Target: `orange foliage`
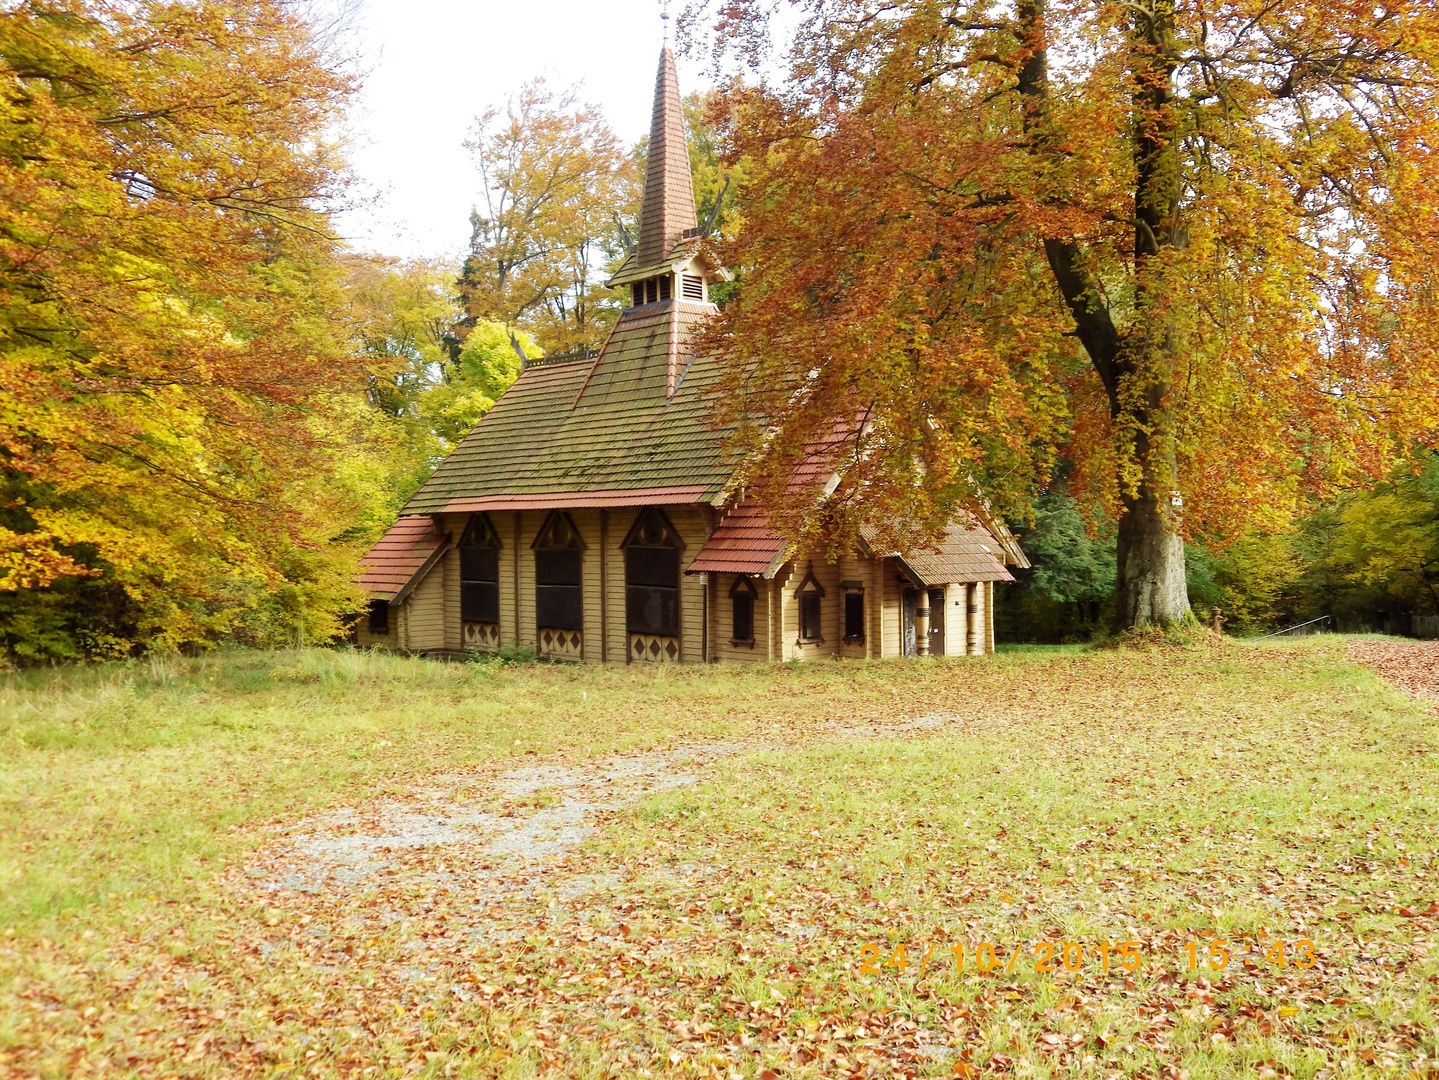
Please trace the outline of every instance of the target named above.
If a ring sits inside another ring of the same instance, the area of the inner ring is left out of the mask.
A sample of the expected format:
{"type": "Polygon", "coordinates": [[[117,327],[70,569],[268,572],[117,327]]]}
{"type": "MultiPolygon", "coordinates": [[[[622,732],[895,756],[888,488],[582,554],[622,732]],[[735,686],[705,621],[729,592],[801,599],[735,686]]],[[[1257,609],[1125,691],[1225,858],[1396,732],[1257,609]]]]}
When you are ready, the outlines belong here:
{"type": "Polygon", "coordinates": [[[337,419],[329,414],[334,390],[359,388],[362,370],[332,344],[328,296],[334,277],[325,208],[343,189],[341,165],[323,135],[353,87],[292,5],[272,0],[233,3],[81,0],[38,0],[9,7],[0,17],[0,447],[4,457],[4,521],[21,540],[7,539],[0,562],[0,588],[29,588],[75,570],[71,555],[114,572],[137,603],[169,597],[151,616],[174,639],[197,630],[223,576],[281,582],[295,553],[320,552],[337,519],[337,503],[323,482],[337,419]]]}
{"type": "MultiPolygon", "coordinates": [[[[851,468],[826,509],[842,532],[863,516],[939,526],[977,481],[1005,510],[1021,514],[1061,452],[1078,463],[1069,485],[1092,506],[1137,518],[1146,504],[1171,538],[1279,525],[1307,498],[1382,472],[1409,446],[1439,444],[1439,329],[1432,252],[1439,235],[1436,90],[1439,10],[1427,0],[1375,4],[1253,0],[1163,0],[1153,7],[1082,1],[955,4],[933,0],[799,0],[810,18],[798,35],[786,86],[732,91],[721,114],[729,152],[756,161],[744,193],[744,226],[728,253],[745,278],[708,340],[736,359],[719,420],[739,424],[750,477],[780,501],[796,499],[783,482],[839,416],[870,415],[850,444],[851,468]]],[[[725,5],[719,27],[745,49],[760,49],[767,5],[743,0],[725,5]]]]}

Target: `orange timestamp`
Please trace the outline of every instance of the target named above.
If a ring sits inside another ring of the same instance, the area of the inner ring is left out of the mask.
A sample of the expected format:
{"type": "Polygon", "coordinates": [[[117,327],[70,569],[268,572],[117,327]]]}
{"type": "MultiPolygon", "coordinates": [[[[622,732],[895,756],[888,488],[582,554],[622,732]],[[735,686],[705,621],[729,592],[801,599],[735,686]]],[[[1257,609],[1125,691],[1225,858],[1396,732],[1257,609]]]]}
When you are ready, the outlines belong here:
{"type": "MultiPolygon", "coordinates": [[[[920,976],[931,968],[950,966],[963,973],[968,958],[971,969],[983,973],[1009,974],[1017,970],[1039,973],[1078,972],[1088,964],[1105,972],[1121,970],[1131,973],[1139,972],[1144,962],[1140,941],[1084,943],[1039,941],[1031,943],[1018,942],[1008,949],[989,941],[971,945],[967,953],[965,942],[946,946],[931,945],[921,953],[921,946],[900,942],[887,957],[877,944],[862,945],[860,975],[882,975],[885,968],[896,969],[901,975],[917,964],[920,976]]],[[[1178,951],[1187,955],[1191,972],[1205,967],[1217,971],[1226,968],[1231,958],[1226,940],[1190,941],[1178,951]],[[1201,951],[1203,944],[1208,946],[1207,955],[1201,951]]],[[[1267,964],[1281,966],[1288,963],[1301,968],[1313,967],[1318,959],[1312,939],[1291,941],[1277,940],[1265,958],[1267,964]]]]}

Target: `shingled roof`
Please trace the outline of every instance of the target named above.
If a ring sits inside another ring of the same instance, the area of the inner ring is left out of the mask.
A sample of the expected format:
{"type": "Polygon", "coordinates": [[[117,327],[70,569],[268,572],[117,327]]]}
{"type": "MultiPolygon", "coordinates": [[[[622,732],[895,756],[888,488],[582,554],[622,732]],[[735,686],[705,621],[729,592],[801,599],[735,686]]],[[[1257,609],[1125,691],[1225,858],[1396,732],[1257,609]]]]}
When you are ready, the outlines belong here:
{"type": "Polygon", "coordinates": [[[377,598],[398,602],[403,600],[444,551],[447,544],[446,538],[434,532],[432,520],[428,515],[411,515],[401,517],[360,561],[363,569],[358,582],[377,598]]]}
{"type": "Polygon", "coordinates": [[[703,572],[734,573],[752,575],[769,575],[782,562],[786,546],[783,540],[770,527],[765,513],[754,500],[746,500],[727,515],[706,541],[687,569],[688,573],[703,572]]]}
{"type": "Polygon", "coordinates": [[[1013,577],[1000,560],[1001,546],[987,529],[975,522],[952,525],[936,546],[903,553],[897,557],[922,585],[933,586],[966,581],[1014,581],[1013,577]]]}
{"type": "Polygon", "coordinates": [[[685,348],[686,333],[715,309],[710,304],[676,299],[625,309],[597,359],[532,367],[525,371],[407,504],[404,514],[512,509],[528,506],[624,505],[713,502],[723,489],[730,472],[723,459],[720,434],[705,426],[708,402],[705,393],[722,371],[717,359],[694,355],[685,348]]]}
{"type": "Polygon", "coordinates": [[[651,127],[647,149],[646,177],[635,252],[636,263],[648,265],[660,262],[681,238],[684,232],[696,227],[696,212],[691,169],[673,51],[667,46],[662,49],[657,75],[651,127]]]}

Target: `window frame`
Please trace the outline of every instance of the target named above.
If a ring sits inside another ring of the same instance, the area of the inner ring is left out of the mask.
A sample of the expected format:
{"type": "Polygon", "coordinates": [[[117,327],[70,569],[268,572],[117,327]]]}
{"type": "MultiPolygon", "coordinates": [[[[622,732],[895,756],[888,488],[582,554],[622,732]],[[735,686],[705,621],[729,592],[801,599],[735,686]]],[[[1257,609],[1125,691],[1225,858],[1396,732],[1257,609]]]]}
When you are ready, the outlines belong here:
{"type": "Polygon", "coordinates": [[[683,540],[663,512],[658,507],[647,507],[637,514],[636,520],[620,545],[625,561],[625,616],[626,634],[681,639],[683,631],[683,614],[681,605],[683,570],[682,562],[683,540]],[[673,574],[673,586],[652,580],[634,581],[635,576],[651,577],[656,575],[635,573],[632,563],[639,561],[642,552],[666,552],[673,560],[673,570],[665,569],[666,578],[673,574]],[[638,610],[650,611],[651,601],[658,601],[658,630],[655,623],[647,620],[642,626],[636,616],[638,610]]]}
{"type": "Polygon", "coordinates": [[[499,591],[499,552],[502,546],[497,533],[486,514],[479,513],[472,516],[459,542],[460,614],[462,623],[499,626],[501,610],[499,591]],[[475,573],[475,559],[467,557],[472,553],[486,552],[486,562],[493,561],[493,578],[488,578],[475,573]],[[492,612],[476,609],[473,605],[478,604],[483,609],[488,602],[493,605],[492,612]],[[483,617],[488,613],[492,613],[493,618],[483,617]],[[477,594],[485,598],[476,600],[477,594]]]}
{"type": "Polygon", "coordinates": [[[549,630],[583,633],[584,614],[583,589],[584,540],[567,512],[554,509],[546,519],[531,546],[533,563],[536,631],[549,630]],[[565,558],[544,557],[562,554],[565,558]],[[560,618],[553,617],[556,611],[560,611],[560,618]]]}
{"type": "Polygon", "coordinates": [[[798,640],[800,644],[823,644],[825,640],[823,636],[823,601],[825,590],[816,577],[812,562],[794,595],[799,604],[799,633],[798,640]]]}
{"type": "Polygon", "coordinates": [[[755,610],[758,591],[753,583],[747,576],[739,575],[729,591],[731,602],[731,632],[730,645],[755,646],[755,610]],[[742,637],[738,631],[738,610],[742,602],[748,606],[748,636],[742,637]]]}
{"type": "Polygon", "coordinates": [[[847,590],[844,596],[844,620],[842,640],[847,643],[862,643],[866,640],[865,627],[865,611],[864,590],[847,590]],[[858,633],[852,633],[851,619],[851,605],[858,606],[858,633]]]}

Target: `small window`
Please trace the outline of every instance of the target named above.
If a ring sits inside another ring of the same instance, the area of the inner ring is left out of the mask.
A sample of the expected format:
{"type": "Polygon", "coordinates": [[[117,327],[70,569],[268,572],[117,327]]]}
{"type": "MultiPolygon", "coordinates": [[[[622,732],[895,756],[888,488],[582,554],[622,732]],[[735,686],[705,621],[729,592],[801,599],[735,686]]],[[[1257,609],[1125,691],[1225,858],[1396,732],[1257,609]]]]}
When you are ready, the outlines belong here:
{"type": "Polygon", "coordinates": [[[845,595],[844,618],[845,616],[844,640],[854,642],[863,641],[865,637],[864,624],[864,596],[862,592],[850,592],[845,595]]]}
{"type": "Polygon", "coordinates": [[[754,609],[756,593],[754,585],[748,578],[739,577],[730,591],[732,606],[732,641],[736,643],[754,643],[754,609]]]}
{"type": "Polygon", "coordinates": [[[645,285],[647,302],[652,303],[656,302],[658,298],[658,282],[656,278],[646,279],[645,285]]]}
{"type": "Polygon", "coordinates": [[[822,625],[822,601],[825,591],[816,578],[811,565],[795,595],[799,603],[800,627],[800,640],[804,642],[823,642],[822,625]]]}
{"type": "Polygon", "coordinates": [[[369,603],[368,610],[368,625],[370,632],[378,634],[387,634],[389,630],[389,600],[374,600],[369,603]]]}
{"type": "Polygon", "coordinates": [[[679,637],[680,538],[662,512],[655,508],[648,508],[640,514],[622,545],[625,551],[627,628],[630,633],[650,634],[663,637],[679,637]]]}
{"type": "Polygon", "coordinates": [[[642,282],[637,282],[632,284],[631,288],[632,298],[632,306],[639,306],[644,303],[644,286],[642,282]]]}
{"type": "Polygon", "coordinates": [[[686,274],[682,276],[682,295],[686,300],[704,301],[704,290],[703,281],[700,277],[686,274]]]}
{"type": "Polygon", "coordinates": [[[487,516],[482,513],[473,516],[459,543],[461,591],[460,602],[462,622],[499,624],[499,599],[498,538],[487,516]]]}
{"type": "Polygon", "coordinates": [[[671,299],[672,281],[671,275],[664,275],[659,278],[659,300],[666,301],[671,299]]]}
{"type": "Polygon", "coordinates": [[[821,620],[821,597],[816,593],[806,593],[801,596],[800,601],[801,629],[801,639],[807,641],[822,641],[821,620]]]}
{"type": "Polygon", "coordinates": [[[554,511],[549,516],[534,544],[536,603],[536,626],[541,629],[581,631],[583,627],[583,593],[582,588],[583,542],[568,515],[561,511],[554,511]]]}

